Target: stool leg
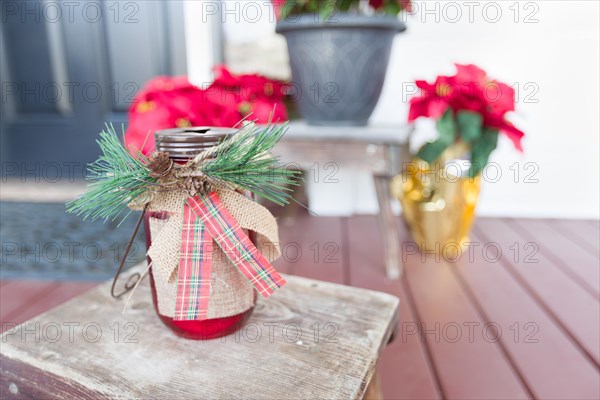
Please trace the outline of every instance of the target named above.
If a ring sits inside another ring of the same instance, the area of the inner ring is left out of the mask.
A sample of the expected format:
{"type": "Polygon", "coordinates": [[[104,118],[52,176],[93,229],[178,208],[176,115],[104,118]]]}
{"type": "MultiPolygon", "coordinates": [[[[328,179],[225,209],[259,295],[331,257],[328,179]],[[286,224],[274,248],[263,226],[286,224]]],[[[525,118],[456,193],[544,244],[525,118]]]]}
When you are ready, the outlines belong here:
{"type": "Polygon", "coordinates": [[[391,279],[396,279],[401,277],[403,271],[400,258],[399,239],[397,223],[391,207],[391,197],[390,180],[389,176],[381,175],[374,175],[373,177],[380,210],[379,215],[380,224],[383,236],[387,277],[391,279]]]}
{"type": "Polygon", "coordinates": [[[376,369],[364,393],[363,400],[383,400],[383,395],[381,390],[381,386],[379,376],[376,369]]]}

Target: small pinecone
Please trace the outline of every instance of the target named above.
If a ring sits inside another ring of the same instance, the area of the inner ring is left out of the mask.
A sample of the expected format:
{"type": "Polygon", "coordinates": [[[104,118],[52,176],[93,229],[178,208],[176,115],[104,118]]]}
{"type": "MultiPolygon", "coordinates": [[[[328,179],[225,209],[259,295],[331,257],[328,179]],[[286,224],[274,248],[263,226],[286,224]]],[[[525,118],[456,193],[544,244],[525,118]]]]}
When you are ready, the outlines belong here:
{"type": "Polygon", "coordinates": [[[206,194],[210,192],[210,184],[207,180],[197,177],[188,176],[184,180],[180,185],[180,188],[184,190],[191,196],[202,195],[206,194]]]}
{"type": "Polygon", "coordinates": [[[172,170],[173,162],[170,158],[168,152],[156,152],[149,156],[147,167],[152,171],[148,174],[154,178],[162,178],[168,176],[172,170]]]}

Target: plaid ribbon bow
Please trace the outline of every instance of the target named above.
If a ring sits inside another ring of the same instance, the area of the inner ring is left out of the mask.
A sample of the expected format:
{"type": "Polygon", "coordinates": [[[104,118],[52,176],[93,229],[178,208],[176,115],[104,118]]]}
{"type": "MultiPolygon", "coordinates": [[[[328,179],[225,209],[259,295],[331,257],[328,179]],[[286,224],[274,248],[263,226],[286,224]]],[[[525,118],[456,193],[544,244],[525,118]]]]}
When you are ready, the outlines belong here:
{"type": "Polygon", "coordinates": [[[212,261],[212,244],[214,240],[224,253],[265,299],[286,282],[254,245],[238,223],[223,205],[216,191],[206,195],[190,197],[184,202],[182,237],[178,275],[176,305],[174,320],[206,320],[208,312],[212,261]]]}

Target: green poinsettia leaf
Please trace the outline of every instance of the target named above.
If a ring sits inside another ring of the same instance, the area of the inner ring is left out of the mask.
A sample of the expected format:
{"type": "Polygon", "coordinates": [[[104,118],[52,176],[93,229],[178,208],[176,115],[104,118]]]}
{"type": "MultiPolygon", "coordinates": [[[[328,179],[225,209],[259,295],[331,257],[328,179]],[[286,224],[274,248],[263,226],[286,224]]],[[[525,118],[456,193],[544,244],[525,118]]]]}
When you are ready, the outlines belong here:
{"type": "Polygon", "coordinates": [[[416,156],[430,164],[438,158],[442,154],[445,149],[455,142],[457,128],[453,113],[451,109],[448,109],[441,118],[437,121],[436,125],[439,136],[436,140],[425,144],[417,153],[416,156]]]}
{"type": "MultiPolygon", "coordinates": [[[[339,0],[338,3],[338,9],[341,11],[348,11],[351,7],[355,1],[353,0],[339,0]]],[[[335,6],[336,1],[328,1],[333,5],[335,6]]]]}
{"type": "Polygon", "coordinates": [[[439,135],[439,140],[441,140],[449,145],[455,141],[457,128],[452,109],[448,109],[441,118],[437,121],[436,125],[439,135]]]}
{"type": "Polygon", "coordinates": [[[297,0],[287,0],[282,9],[281,14],[281,18],[284,19],[288,18],[289,16],[293,15],[297,8],[301,6],[300,2],[297,0]]]}
{"type": "Polygon", "coordinates": [[[489,157],[494,149],[496,148],[498,139],[498,130],[491,128],[483,128],[481,137],[472,143],[471,152],[471,166],[469,170],[469,177],[474,177],[482,171],[489,161],[489,157]]]}
{"type": "Polygon", "coordinates": [[[335,10],[335,4],[328,2],[327,2],[322,5],[318,6],[318,10],[320,18],[324,21],[327,21],[331,17],[335,10]]]}
{"type": "Polygon", "coordinates": [[[384,7],[386,14],[395,15],[399,13],[402,9],[400,5],[397,2],[393,1],[385,4],[384,7]]]}
{"type": "Polygon", "coordinates": [[[481,137],[482,133],[482,125],[483,119],[480,113],[469,111],[458,111],[456,119],[457,124],[460,134],[460,138],[464,141],[468,143],[476,140],[481,137]]]}
{"type": "Polygon", "coordinates": [[[417,152],[416,157],[421,159],[430,164],[434,162],[443,152],[448,146],[448,144],[440,139],[427,143],[417,152]]]}

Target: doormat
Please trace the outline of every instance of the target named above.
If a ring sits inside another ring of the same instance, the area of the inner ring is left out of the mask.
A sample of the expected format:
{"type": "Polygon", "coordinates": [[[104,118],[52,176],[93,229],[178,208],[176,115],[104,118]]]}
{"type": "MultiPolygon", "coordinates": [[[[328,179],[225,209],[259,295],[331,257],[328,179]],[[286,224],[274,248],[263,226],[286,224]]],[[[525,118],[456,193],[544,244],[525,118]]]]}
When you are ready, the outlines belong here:
{"type": "MultiPolygon", "coordinates": [[[[0,205],[0,238],[1,248],[0,279],[35,279],[52,280],[103,281],[113,277],[131,234],[139,217],[139,213],[132,213],[119,226],[119,221],[107,221],[84,222],[80,217],[66,213],[65,205],[61,203],[40,203],[10,202],[2,201],[0,205]]],[[[144,260],[146,251],[143,226],[136,236],[124,268],[128,268],[144,260]]]]}

